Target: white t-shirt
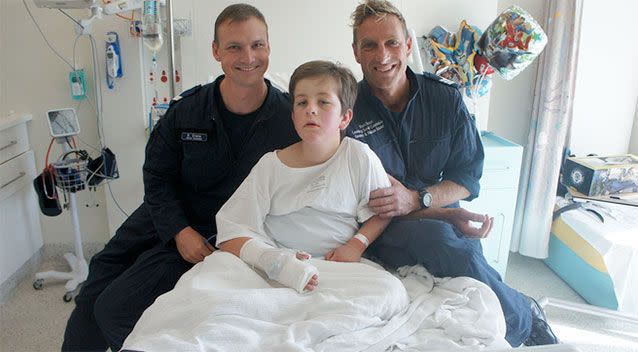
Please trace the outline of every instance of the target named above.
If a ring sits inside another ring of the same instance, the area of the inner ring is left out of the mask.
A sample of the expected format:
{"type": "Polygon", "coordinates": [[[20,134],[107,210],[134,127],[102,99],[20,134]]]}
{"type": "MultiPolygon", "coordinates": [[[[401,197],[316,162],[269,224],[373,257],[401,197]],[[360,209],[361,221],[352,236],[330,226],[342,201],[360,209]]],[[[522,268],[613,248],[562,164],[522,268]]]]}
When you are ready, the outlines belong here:
{"type": "Polygon", "coordinates": [[[344,138],[334,155],[324,163],[310,167],[298,168],[289,167],[282,163],[275,152],[266,153],[254,167],[249,175],[216,215],[217,232],[217,244],[238,237],[249,237],[258,238],[271,245],[306,251],[314,256],[319,257],[348,241],[356,232],[360,223],[364,222],[375,214],[368,208],[369,191],[390,186],[388,177],[378,157],[366,144],[350,138],[344,138]]]}

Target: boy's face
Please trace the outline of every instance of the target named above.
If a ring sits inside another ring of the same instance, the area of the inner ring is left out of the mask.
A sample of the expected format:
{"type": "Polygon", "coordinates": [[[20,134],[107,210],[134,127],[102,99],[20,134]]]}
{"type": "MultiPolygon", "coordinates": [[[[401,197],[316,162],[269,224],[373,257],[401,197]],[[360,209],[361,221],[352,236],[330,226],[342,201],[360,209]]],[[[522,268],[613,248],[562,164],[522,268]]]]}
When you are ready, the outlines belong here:
{"type": "Polygon", "coordinates": [[[327,141],[335,138],[340,139],[340,131],[346,128],[352,116],[352,110],[348,110],[343,113],[338,95],[338,84],[332,77],[322,76],[311,77],[300,80],[296,85],[293,99],[293,121],[296,131],[303,140],[307,142],[327,141]]]}
{"type": "Polygon", "coordinates": [[[263,77],[268,67],[270,50],[266,25],[254,16],[244,21],[227,21],[221,24],[217,30],[218,38],[218,43],[213,42],[213,56],[221,65],[227,79],[240,86],[251,87],[263,82],[263,77]]]}
{"type": "Polygon", "coordinates": [[[411,53],[412,47],[411,38],[407,38],[400,20],[395,15],[389,15],[380,21],[375,16],[367,17],[358,28],[356,42],[352,44],[356,61],[360,64],[365,78],[372,87],[378,89],[390,89],[395,88],[402,83],[406,76],[407,59],[411,53]]]}

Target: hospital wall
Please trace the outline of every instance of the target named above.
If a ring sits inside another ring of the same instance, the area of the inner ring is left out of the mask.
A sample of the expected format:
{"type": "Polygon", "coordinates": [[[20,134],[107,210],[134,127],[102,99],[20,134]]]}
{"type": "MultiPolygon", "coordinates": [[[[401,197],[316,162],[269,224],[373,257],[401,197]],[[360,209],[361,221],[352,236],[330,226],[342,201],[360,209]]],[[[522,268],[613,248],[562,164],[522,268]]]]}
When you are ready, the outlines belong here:
{"type": "MultiPolygon", "coordinates": [[[[635,15],[638,11],[638,3],[632,1],[616,0],[606,1],[585,1],[583,8],[581,39],[578,57],[578,64],[573,111],[574,115],[571,131],[571,151],[579,156],[594,153],[601,155],[625,154],[629,149],[635,117],[636,104],[638,99],[638,48],[635,44],[634,36],[635,30],[635,15]]],[[[633,136],[634,144],[638,137],[634,132],[633,136]]]]}

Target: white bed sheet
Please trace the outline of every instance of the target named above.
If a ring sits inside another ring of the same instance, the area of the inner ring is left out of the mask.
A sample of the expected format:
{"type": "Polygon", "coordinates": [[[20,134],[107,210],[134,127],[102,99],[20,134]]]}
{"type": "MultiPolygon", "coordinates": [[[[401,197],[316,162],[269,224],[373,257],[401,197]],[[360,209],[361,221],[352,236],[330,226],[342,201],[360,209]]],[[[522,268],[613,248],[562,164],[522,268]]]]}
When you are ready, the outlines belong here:
{"type": "Polygon", "coordinates": [[[312,259],[319,271],[319,286],[313,293],[301,294],[266,279],[232,254],[216,251],[185,274],[173,290],[161,296],[146,310],[125,342],[123,349],[147,351],[370,351],[418,350],[422,351],[490,348],[509,348],[504,338],[505,323],[498,299],[488,286],[471,278],[436,279],[420,266],[400,268],[395,277],[374,263],[338,263],[312,259]]]}

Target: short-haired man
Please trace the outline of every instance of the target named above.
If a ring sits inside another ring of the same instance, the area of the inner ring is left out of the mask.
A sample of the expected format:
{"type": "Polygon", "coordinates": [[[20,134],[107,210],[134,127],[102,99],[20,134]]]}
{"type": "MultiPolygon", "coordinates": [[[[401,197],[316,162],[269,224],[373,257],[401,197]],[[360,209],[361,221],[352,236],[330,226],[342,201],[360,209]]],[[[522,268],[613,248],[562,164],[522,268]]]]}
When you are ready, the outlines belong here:
{"type": "Polygon", "coordinates": [[[370,208],[383,217],[396,217],[378,240],[372,244],[367,253],[391,266],[422,264],[435,276],[469,276],[488,284],[498,297],[504,312],[507,328],[506,339],[513,346],[557,343],[557,339],[547,323],[541,307],[532,299],[507,286],[484,258],[479,238],[485,237],[490,231],[493,219],[485,215],[474,214],[458,207],[458,200],[477,198],[483,165],[483,148],[473,119],[467,111],[458,89],[429,74],[415,74],[406,65],[413,46],[403,15],[387,0],[370,0],[359,5],[352,14],[353,26],[353,49],[356,60],[361,66],[365,78],[359,84],[359,93],[354,109],[354,117],[348,129],[348,135],[366,142],[378,155],[391,178],[392,187],[371,192],[370,208]],[[470,221],[482,222],[481,228],[470,227],[470,221]]]}
{"type": "Polygon", "coordinates": [[[253,5],[235,4],[224,9],[215,22],[215,38],[212,44],[213,54],[225,73],[210,84],[190,89],[173,100],[166,114],[155,127],[147,144],[143,172],[145,192],[144,202],[123,224],[101,252],[91,259],[88,278],[76,299],[76,307],[68,321],[62,350],[118,350],[143,312],[160,295],[172,289],[181,275],[196,263],[201,261],[214,250],[216,231],[214,215],[233,193],[255,164],[266,152],[282,148],[299,140],[290,120],[291,111],[288,96],[273,87],[264,77],[269,61],[268,29],[263,15],[253,5]]]}

